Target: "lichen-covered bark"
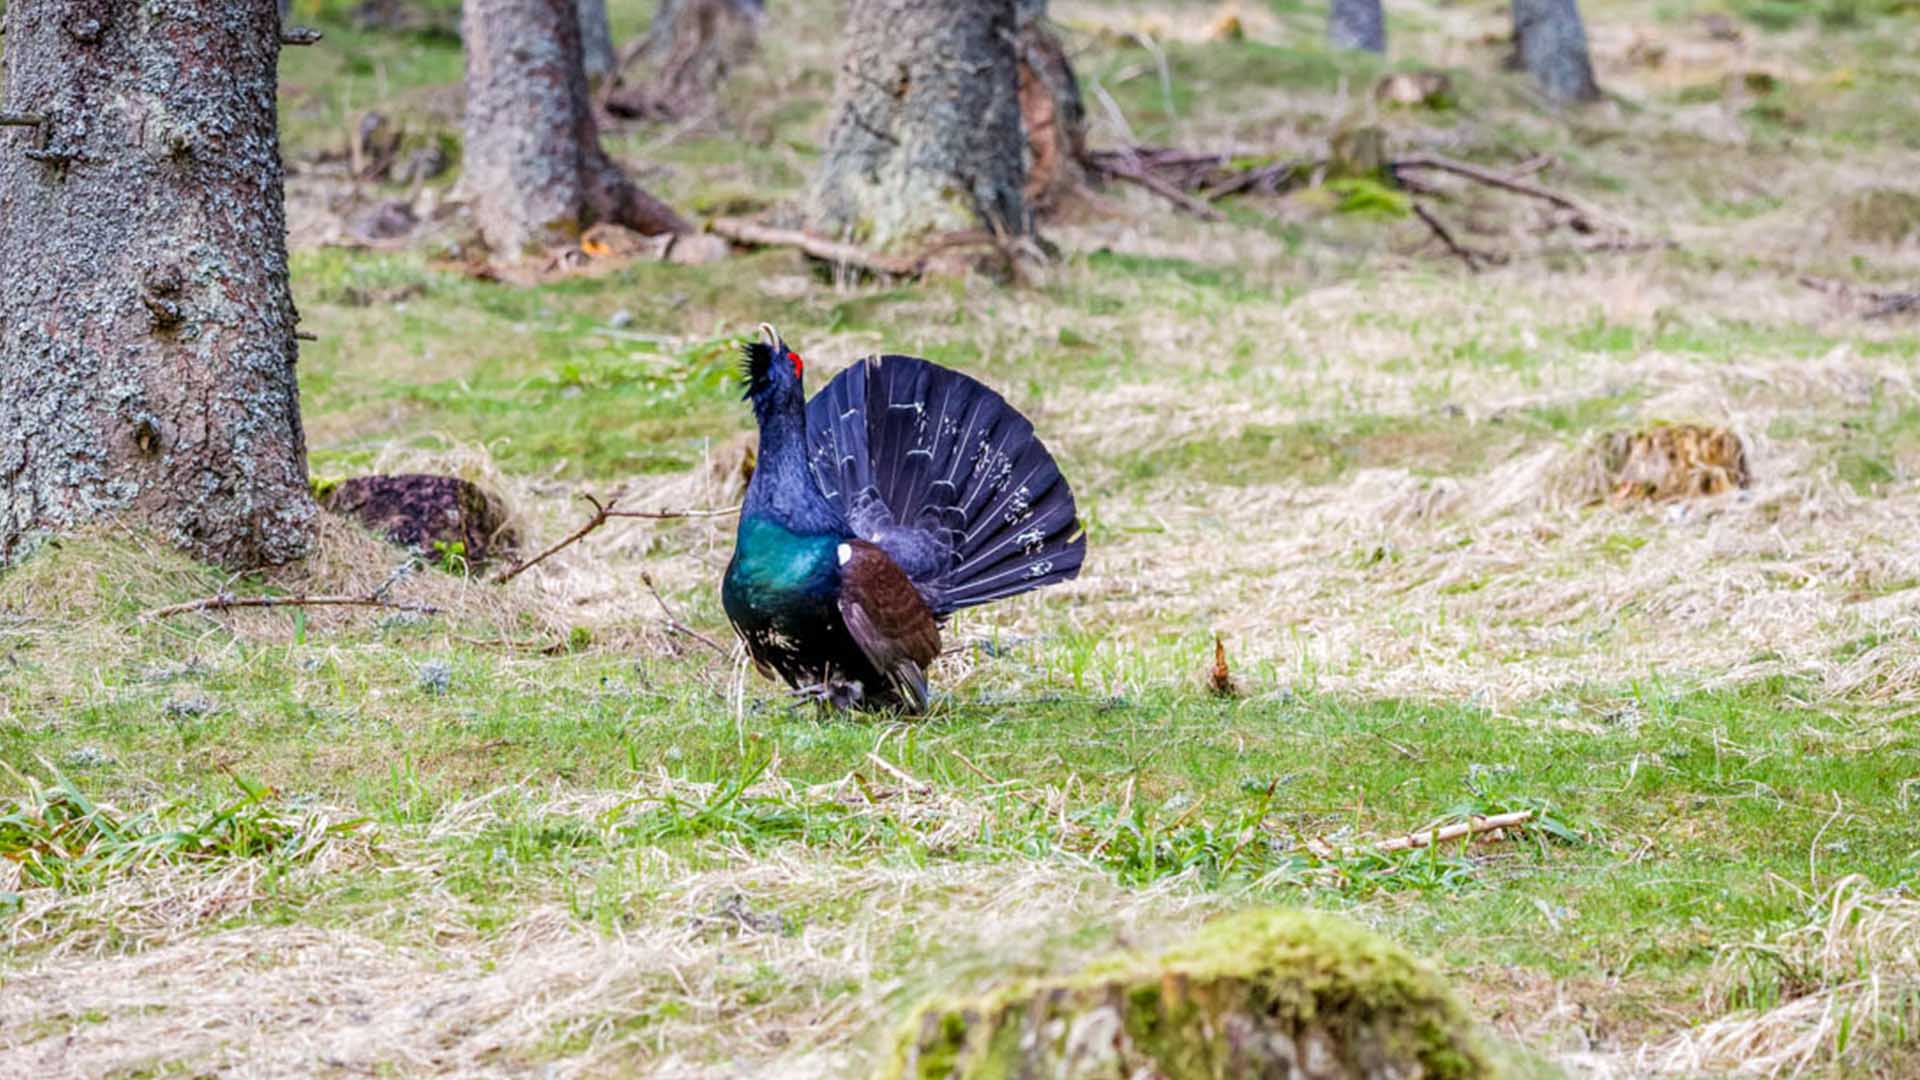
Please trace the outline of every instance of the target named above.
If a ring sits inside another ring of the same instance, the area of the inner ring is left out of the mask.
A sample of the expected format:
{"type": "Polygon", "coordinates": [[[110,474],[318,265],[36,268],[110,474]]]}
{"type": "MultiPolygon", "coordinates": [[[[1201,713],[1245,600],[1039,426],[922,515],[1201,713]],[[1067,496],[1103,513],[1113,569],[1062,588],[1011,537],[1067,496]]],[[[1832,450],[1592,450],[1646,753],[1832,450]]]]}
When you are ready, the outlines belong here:
{"type": "Polygon", "coordinates": [[[634,185],[600,147],[582,64],[578,14],[573,0],[466,0],[462,19],[467,87],[463,186],[483,237],[496,254],[509,259],[575,241],[587,225],[606,220],[652,235],[693,231],[675,212],[634,185]]]}
{"type": "Polygon", "coordinates": [[[1584,26],[1575,0],[1512,0],[1513,33],[1519,65],[1527,71],[1548,97],[1559,103],[1589,102],[1599,99],[1601,93],[1594,79],[1584,26]]]}
{"type": "Polygon", "coordinates": [[[758,0],[661,0],[640,53],[647,74],[645,82],[610,101],[608,107],[634,114],[664,119],[698,114],[712,106],[716,92],[731,72],[746,64],[756,52],[764,7],[758,0]]]}
{"type": "Polygon", "coordinates": [[[115,513],[145,520],[189,553],[239,567],[283,562],[307,552],[313,515],[295,372],[295,313],[288,283],[282,171],[277,139],[276,90],[280,19],[275,0],[11,0],[6,16],[7,109],[43,116],[41,126],[0,128],[0,449],[0,563],[19,557],[35,538],[115,513]]]}
{"type": "Polygon", "coordinates": [[[1218,921],[1156,958],[1117,956],[1070,977],[1020,983],[980,998],[935,1002],[911,1016],[877,1080],[996,1080],[1008,1077],[1097,1080],[1126,1077],[1196,1080],[1249,1077],[1351,1080],[1397,1077],[1412,1080],[1467,1080],[1500,1072],[1483,1039],[1440,979],[1391,943],[1355,925],[1327,916],[1259,909],[1218,921]]]}
{"type": "Polygon", "coordinates": [[[1025,142],[1017,93],[1013,0],[851,0],[828,149],[812,193],[811,222],[816,231],[886,251],[909,248],[929,233],[984,228],[1015,235],[1032,231],[1024,198],[1025,142]]]}
{"type": "Polygon", "coordinates": [[[582,67],[589,81],[597,81],[611,75],[616,61],[605,0],[577,0],[582,46],[582,67]]]}
{"type": "Polygon", "coordinates": [[[1046,0],[1016,0],[1018,97],[1028,147],[1027,178],[1024,193],[1029,209],[1039,214],[1057,205],[1065,195],[1083,183],[1086,128],[1085,110],[1075,71],[1046,12],[1046,0]]]}
{"type": "Polygon", "coordinates": [[[1381,0],[1332,0],[1329,12],[1328,43],[1335,48],[1384,53],[1386,46],[1386,31],[1381,0]]]}

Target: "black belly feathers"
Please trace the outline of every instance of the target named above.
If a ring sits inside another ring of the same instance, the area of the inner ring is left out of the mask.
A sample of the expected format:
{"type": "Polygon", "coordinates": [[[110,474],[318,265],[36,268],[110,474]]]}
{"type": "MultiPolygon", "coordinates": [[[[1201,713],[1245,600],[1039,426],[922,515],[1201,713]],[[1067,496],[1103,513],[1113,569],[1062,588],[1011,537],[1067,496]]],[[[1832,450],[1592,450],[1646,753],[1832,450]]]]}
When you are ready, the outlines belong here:
{"type": "Polygon", "coordinates": [[[1028,421],[998,394],[968,376],[918,358],[893,355],[867,358],[846,369],[803,406],[800,360],[764,325],[767,341],[747,349],[746,383],[760,429],[761,446],[722,595],[728,614],[757,664],[801,690],[841,706],[923,711],[927,700],[926,670],[940,650],[938,623],[954,611],[1075,577],[1086,550],[1069,485],[1028,421]]]}

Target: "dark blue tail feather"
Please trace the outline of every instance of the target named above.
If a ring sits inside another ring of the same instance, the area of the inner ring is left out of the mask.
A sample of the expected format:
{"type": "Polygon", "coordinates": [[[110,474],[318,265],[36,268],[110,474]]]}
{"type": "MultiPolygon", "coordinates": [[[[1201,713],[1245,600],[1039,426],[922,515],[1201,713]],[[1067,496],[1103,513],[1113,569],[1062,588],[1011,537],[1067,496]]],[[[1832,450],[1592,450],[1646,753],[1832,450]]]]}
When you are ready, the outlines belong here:
{"type": "Polygon", "coordinates": [[[843,512],[856,533],[885,549],[913,580],[937,615],[1073,578],[1083,563],[1086,548],[1069,485],[1026,419],[994,391],[970,377],[918,358],[889,355],[860,361],[834,378],[807,405],[809,460],[822,493],[843,512]]]}

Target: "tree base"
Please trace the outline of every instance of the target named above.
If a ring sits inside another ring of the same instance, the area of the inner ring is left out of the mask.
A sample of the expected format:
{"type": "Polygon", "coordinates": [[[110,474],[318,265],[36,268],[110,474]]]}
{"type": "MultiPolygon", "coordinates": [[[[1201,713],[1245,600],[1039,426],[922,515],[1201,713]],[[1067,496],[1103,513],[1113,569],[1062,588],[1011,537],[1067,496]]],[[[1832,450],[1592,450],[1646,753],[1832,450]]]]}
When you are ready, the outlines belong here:
{"type": "Polygon", "coordinates": [[[1079,1080],[1142,1076],[1174,1080],[1218,1080],[1231,1077],[1372,1078],[1451,1080],[1495,1075],[1497,1071],[1467,1015],[1438,977],[1381,937],[1342,920],[1315,914],[1265,910],[1219,920],[1153,960],[1119,955],[1068,978],[1024,983],[976,999],[930,1003],[907,1021],[892,1059],[875,1080],[976,1080],[1020,1075],[1079,1080]]]}

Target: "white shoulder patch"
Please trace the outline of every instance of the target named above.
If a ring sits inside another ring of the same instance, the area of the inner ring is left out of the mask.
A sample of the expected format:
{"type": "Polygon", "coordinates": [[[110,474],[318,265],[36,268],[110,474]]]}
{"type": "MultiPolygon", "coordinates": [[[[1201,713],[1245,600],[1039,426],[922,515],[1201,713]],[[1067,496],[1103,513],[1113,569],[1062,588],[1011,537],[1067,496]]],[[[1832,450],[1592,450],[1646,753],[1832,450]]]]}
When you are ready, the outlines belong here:
{"type": "Polygon", "coordinates": [[[839,565],[845,565],[850,561],[852,553],[850,545],[846,543],[840,543],[837,548],[837,554],[839,565]]]}

